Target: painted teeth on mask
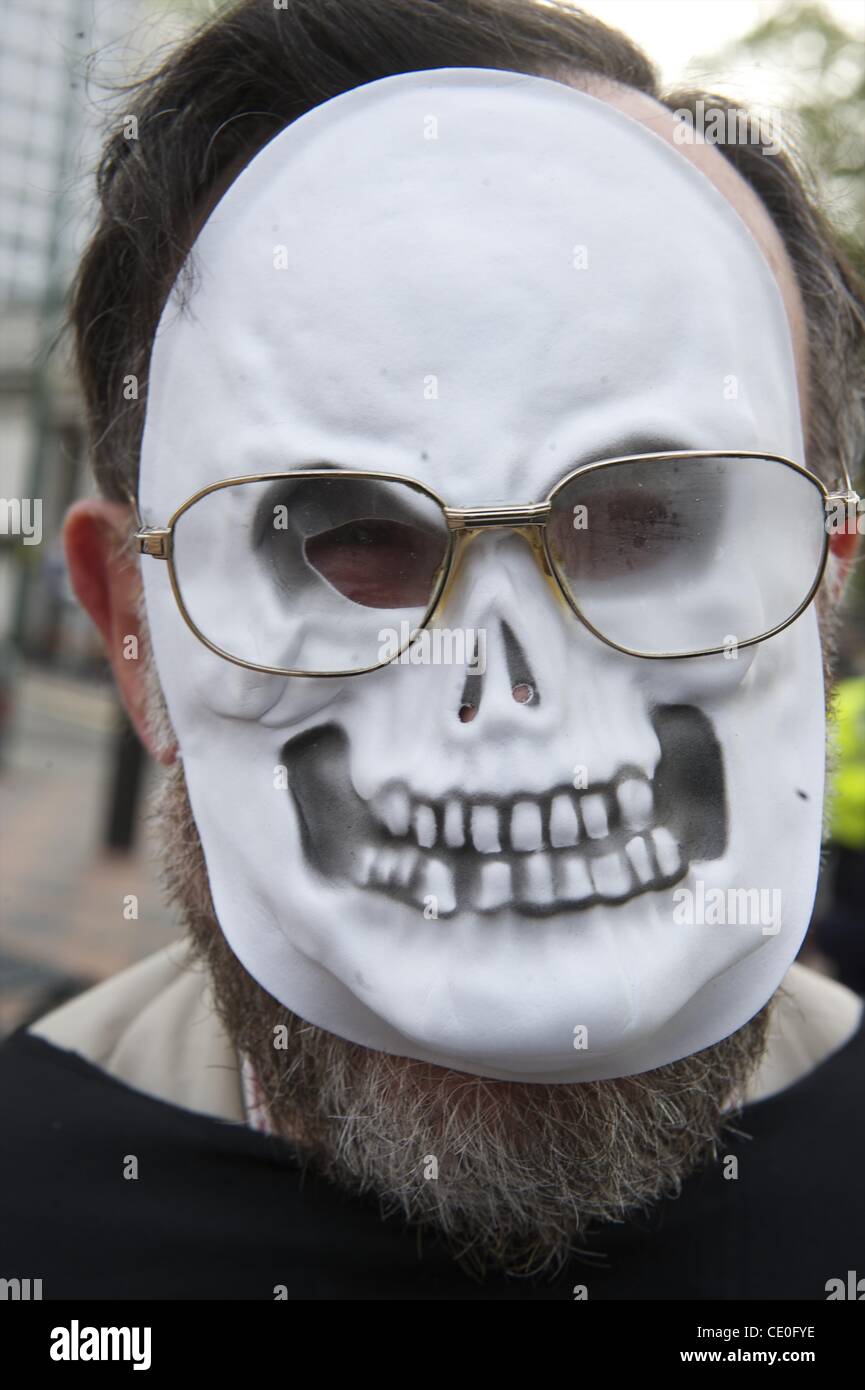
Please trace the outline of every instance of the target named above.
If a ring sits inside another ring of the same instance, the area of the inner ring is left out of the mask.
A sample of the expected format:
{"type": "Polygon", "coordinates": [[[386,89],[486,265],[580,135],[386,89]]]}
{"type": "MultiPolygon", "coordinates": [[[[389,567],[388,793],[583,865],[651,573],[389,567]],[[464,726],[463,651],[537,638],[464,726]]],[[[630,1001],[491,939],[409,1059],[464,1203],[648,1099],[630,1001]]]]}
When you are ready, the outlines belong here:
{"type": "Polygon", "coordinates": [[[651,784],[644,779],[626,778],[617,787],[617,798],[620,815],[624,824],[636,830],[645,829],[650,823],[654,814],[654,801],[651,784]]]}
{"type": "Polygon", "coordinates": [[[409,828],[410,810],[410,801],[406,791],[397,787],[391,787],[381,800],[378,813],[391,834],[398,837],[406,834],[409,828]]]}
{"type": "MultiPolygon", "coordinates": [[[[458,796],[451,796],[438,804],[423,800],[411,804],[407,793],[392,787],[373,801],[373,810],[382,827],[394,838],[407,838],[421,849],[463,849],[485,855],[505,852],[524,854],[571,848],[587,841],[597,842],[599,847],[614,833],[646,829],[653,815],[653,799],[649,783],[631,777],[614,792],[559,792],[544,798],[522,797],[503,807],[489,802],[464,803],[458,796]]],[[[669,840],[663,839],[661,852],[665,861],[670,858],[669,840]]]]}
{"type": "Polygon", "coordinates": [[[541,807],[535,802],[526,800],[515,803],[511,814],[510,831],[511,848],[515,851],[531,852],[541,849],[543,842],[541,807]]]}
{"type": "Polygon", "coordinates": [[[646,841],[642,836],[636,836],[626,844],[625,851],[638,883],[645,886],[651,883],[655,875],[654,867],[646,841]]]}
{"type": "Polygon", "coordinates": [[[668,829],[662,826],[652,830],[651,837],[659,872],[665,877],[671,877],[677,874],[681,866],[681,858],[678,845],[668,829]]]}
{"type": "Polygon", "coordinates": [[[441,859],[430,859],[421,867],[421,882],[419,886],[424,907],[430,899],[434,900],[437,913],[442,916],[452,915],[456,909],[454,874],[450,866],[441,859]]]}
{"type": "Polygon", "coordinates": [[[421,804],[415,808],[412,818],[412,823],[417,843],[421,848],[430,849],[435,846],[437,837],[436,818],[432,806],[421,804]]]}
{"type": "Polygon", "coordinates": [[[565,793],[552,797],[550,816],[550,843],[553,848],[565,848],[574,846],[578,843],[580,836],[579,822],[573,798],[565,793]]]}
{"type": "Polygon", "coordinates": [[[624,854],[617,852],[612,852],[605,855],[596,857],[590,861],[589,869],[593,887],[599,896],[608,899],[616,899],[627,895],[631,887],[631,877],[624,854]]]}
{"type": "Polygon", "coordinates": [[[585,826],[587,835],[593,839],[602,839],[608,834],[609,822],[607,810],[604,797],[599,794],[585,794],[581,799],[581,807],[583,822],[585,826]]]}
{"type": "Polygon", "coordinates": [[[583,856],[571,853],[558,856],[556,860],[557,884],[557,895],[563,902],[578,905],[593,897],[594,889],[586,860],[583,856]]]}
{"type": "Polygon", "coordinates": [[[472,905],[475,910],[482,912],[492,911],[513,901],[512,870],[510,861],[502,859],[488,861],[481,866],[476,881],[472,905]]]}
{"type": "Polygon", "coordinates": [[[650,824],[656,812],[652,786],[644,776],[625,774],[604,790],[558,790],[546,797],[521,796],[508,803],[472,802],[453,793],[440,801],[412,800],[404,788],[391,785],[373,799],[372,809],[380,825],[402,848],[387,846],[359,859],[355,880],[359,885],[387,888],[425,908],[434,898],[438,917],[453,915],[460,901],[477,913],[492,913],[506,906],[537,915],[602,901],[619,902],[648,889],[663,887],[680,875],[685,865],[679,845],[668,827],[650,824]]]}
{"type": "Polygon", "coordinates": [[[521,865],[522,870],[521,897],[526,903],[536,908],[549,907],[555,900],[552,858],[548,853],[531,853],[521,865]]]}
{"type": "Polygon", "coordinates": [[[296,737],[284,749],[307,857],[330,881],[344,879],[417,907],[428,917],[452,917],[459,909],[484,915],[508,908],[526,916],[545,916],[602,902],[621,903],[636,895],[666,888],[682,878],[692,861],[717,857],[726,847],[723,765],[709,722],[694,708],[666,706],[652,714],[663,752],[652,782],[633,767],[625,767],[607,784],[581,789],[560,785],[544,795],[517,794],[510,798],[465,797],[454,790],[440,799],[412,795],[404,783],[388,782],[368,802],[352,790],[348,769],[347,740],[337,725],[324,725],[296,737]],[[707,803],[706,784],[714,793],[707,803]]]}
{"type": "Polygon", "coordinates": [[[454,798],[447,802],[444,813],[443,831],[445,844],[451,848],[461,848],[465,843],[465,820],[463,803],[458,799],[454,798]]]}
{"type": "Polygon", "coordinates": [[[471,839],[474,849],[481,854],[500,852],[502,848],[499,827],[499,814],[494,804],[475,805],[470,812],[471,839]]]}

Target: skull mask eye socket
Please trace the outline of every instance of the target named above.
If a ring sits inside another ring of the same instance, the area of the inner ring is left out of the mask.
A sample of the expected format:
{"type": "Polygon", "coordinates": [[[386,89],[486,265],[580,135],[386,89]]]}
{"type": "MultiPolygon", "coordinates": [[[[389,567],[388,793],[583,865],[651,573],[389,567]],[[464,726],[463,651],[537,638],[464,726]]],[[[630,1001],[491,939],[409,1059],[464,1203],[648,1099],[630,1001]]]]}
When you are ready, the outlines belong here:
{"type": "Polygon", "coordinates": [[[306,538],[304,552],[307,563],[341,594],[353,602],[367,607],[390,609],[427,605],[434,590],[436,576],[444,558],[447,543],[442,536],[392,518],[361,517],[306,538]]]}
{"type": "Polygon", "coordinates": [[[433,602],[451,550],[450,530],[441,505],[419,485],[384,474],[367,475],[334,469],[234,479],[201,495],[180,515],[175,527],[173,557],[179,594],[192,627],[220,652],[243,663],[296,672],[332,674],[370,669],[388,659],[382,652],[382,614],[387,612],[389,628],[418,627],[433,602]]]}
{"type": "Polygon", "coordinates": [[[610,641],[636,654],[674,655],[724,649],[729,642],[753,642],[790,621],[808,599],[821,573],[825,543],[820,489],[808,475],[774,456],[725,455],[636,458],[584,469],[562,484],[554,494],[547,530],[547,546],[561,583],[587,622],[610,641]]]}
{"type": "Polygon", "coordinates": [[[567,483],[557,494],[549,526],[551,547],[561,568],[574,582],[594,582],[640,576],[682,563],[694,569],[707,557],[720,526],[725,502],[721,480],[707,469],[700,470],[682,461],[644,462],[590,470],[567,483]]]}

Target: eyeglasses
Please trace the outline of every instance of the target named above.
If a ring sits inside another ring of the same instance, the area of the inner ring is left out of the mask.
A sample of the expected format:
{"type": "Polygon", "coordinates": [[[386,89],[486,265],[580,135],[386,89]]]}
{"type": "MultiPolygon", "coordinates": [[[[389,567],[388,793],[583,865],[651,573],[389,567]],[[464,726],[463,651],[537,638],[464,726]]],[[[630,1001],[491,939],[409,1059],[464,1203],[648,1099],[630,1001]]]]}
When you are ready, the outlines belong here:
{"type": "Polygon", "coordinates": [[[811,602],[822,579],[828,553],[829,509],[859,503],[853,488],[831,494],[815,474],[783,456],[746,452],[685,451],[605,459],[573,469],[541,501],[522,505],[450,507],[427,485],[395,473],[323,467],[229,478],[202,488],[178,507],[164,527],[138,526],[139,551],[166,562],[177,607],[194,635],[214,653],[244,668],[288,676],[349,676],[374,671],[400,657],[444,605],[467,542],[490,528],[511,529],[526,539],[554,592],[597,639],[634,658],[661,659],[706,656],[761,642],[789,626],[811,602]]]}

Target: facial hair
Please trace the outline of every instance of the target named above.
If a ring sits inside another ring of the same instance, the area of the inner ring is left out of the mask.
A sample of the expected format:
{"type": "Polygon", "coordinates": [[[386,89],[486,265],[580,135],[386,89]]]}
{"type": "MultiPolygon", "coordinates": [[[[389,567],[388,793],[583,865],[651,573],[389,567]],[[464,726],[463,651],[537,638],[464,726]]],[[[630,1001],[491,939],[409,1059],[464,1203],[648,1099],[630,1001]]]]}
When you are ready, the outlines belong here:
{"type": "MultiPolygon", "coordinates": [[[[216,919],[203,852],[179,760],[164,773],[153,808],[163,880],[170,900],[181,916],[192,953],[210,972],[217,1012],[238,1050],[253,1065],[274,1132],[292,1144],[302,1162],[352,1194],[378,1197],[383,1217],[397,1217],[444,1240],[454,1258],[475,1278],[490,1272],[555,1275],[597,1226],[628,1218],[678,1194],[686,1177],[717,1154],[720,1137],[764,1052],[773,1000],[733,1035],[696,1054],[640,1075],[599,1082],[560,1084],[502,1082],[364,1048],[310,1024],[284,1008],[251,977],[229,947],[216,919]]],[[[164,705],[152,717],[166,729],[164,705]]]]}

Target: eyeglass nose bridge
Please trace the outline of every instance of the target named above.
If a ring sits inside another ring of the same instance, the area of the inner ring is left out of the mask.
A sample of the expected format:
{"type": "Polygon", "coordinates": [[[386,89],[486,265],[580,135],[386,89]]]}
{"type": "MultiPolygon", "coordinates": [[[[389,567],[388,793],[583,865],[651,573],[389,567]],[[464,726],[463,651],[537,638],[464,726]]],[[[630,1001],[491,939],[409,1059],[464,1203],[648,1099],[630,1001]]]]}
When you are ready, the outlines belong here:
{"type": "Polygon", "coordinates": [[[427,616],[427,624],[439,617],[446,606],[462,564],[467,545],[485,530],[508,529],[520,535],[529,543],[535,558],[557,601],[571,607],[551,566],[544,538],[544,530],[551,511],[549,502],[496,508],[486,507],[461,509],[445,507],[444,511],[451,531],[455,533],[447,577],[433,609],[427,616]]]}
{"type": "Polygon", "coordinates": [[[459,531],[510,527],[516,529],[529,526],[538,527],[545,526],[551,511],[551,505],[549,502],[496,507],[453,508],[444,506],[444,513],[451,531],[459,531]]]}
{"type": "Polygon", "coordinates": [[[528,541],[545,576],[555,583],[555,575],[550,563],[545,536],[545,529],[551,513],[551,503],[547,502],[497,507],[455,508],[444,507],[444,511],[450,530],[455,533],[455,551],[461,554],[469,540],[485,530],[508,529],[520,534],[528,541]]]}

